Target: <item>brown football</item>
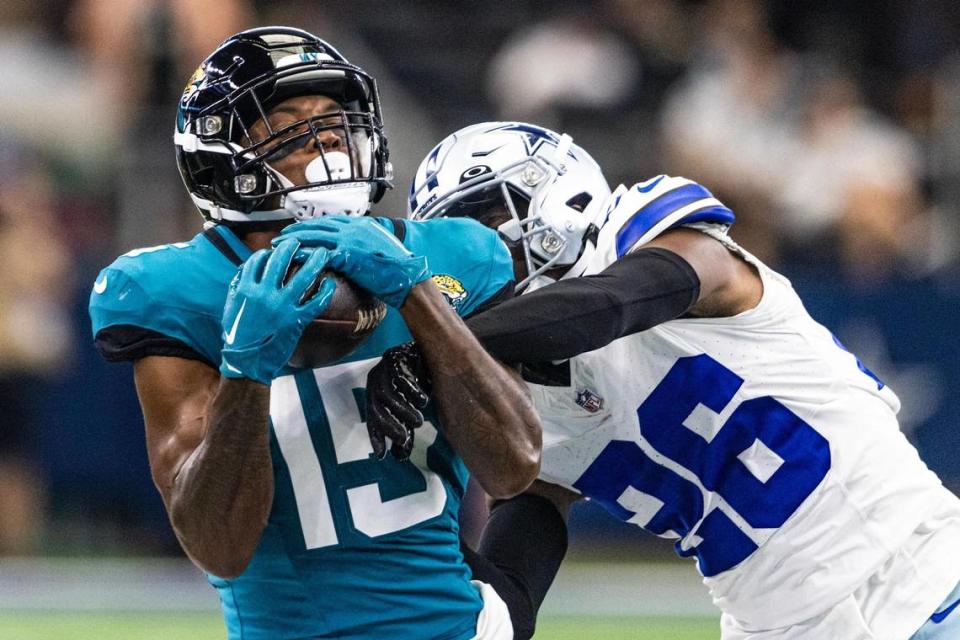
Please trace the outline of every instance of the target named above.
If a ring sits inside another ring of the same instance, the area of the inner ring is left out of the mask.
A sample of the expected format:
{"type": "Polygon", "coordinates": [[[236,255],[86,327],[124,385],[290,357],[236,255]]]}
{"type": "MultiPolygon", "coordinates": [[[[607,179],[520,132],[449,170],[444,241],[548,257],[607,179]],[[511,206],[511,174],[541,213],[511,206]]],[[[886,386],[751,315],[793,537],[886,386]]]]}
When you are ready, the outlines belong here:
{"type": "MultiPolygon", "coordinates": [[[[325,310],[307,326],[288,364],[296,368],[316,368],[343,358],[353,351],[373,332],[386,315],[386,308],[384,303],[337,272],[326,270],[320,275],[335,279],[336,287],[332,298],[325,310]]],[[[319,286],[320,278],[315,286],[319,286]]]]}

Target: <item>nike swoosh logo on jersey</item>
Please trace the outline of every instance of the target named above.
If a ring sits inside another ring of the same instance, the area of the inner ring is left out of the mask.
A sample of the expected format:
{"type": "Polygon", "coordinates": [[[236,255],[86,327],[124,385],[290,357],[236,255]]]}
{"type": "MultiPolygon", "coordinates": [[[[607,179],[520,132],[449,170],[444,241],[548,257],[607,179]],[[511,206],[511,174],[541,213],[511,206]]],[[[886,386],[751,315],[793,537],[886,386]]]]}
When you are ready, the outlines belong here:
{"type": "Polygon", "coordinates": [[[239,311],[230,330],[225,337],[225,341],[227,345],[232,345],[236,337],[237,330],[242,316],[245,310],[246,298],[242,303],[239,311]]]}
{"type": "Polygon", "coordinates": [[[108,277],[105,275],[102,280],[94,282],[93,288],[94,292],[98,294],[102,294],[106,291],[108,281],[108,277]]]}
{"type": "Polygon", "coordinates": [[[666,177],[662,175],[658,177],[641,186],[639,185],[636,187],[639,192],[646,193],[651,191],[655,187],[666,177]]]}
{"type": "Polygon", "coordinates": [[[223,363],[229,371],[239,374],[242,374],[242,371],[235,367],[231,365],[227,362],[224,359],[223,363]]]}
{"type": "Polygon", "coordinates": [[[935,624],[939,624],[943,622],[960,604],[960,598],[946,608],[939,612],[933,614],[929,619],[935,624]]]}

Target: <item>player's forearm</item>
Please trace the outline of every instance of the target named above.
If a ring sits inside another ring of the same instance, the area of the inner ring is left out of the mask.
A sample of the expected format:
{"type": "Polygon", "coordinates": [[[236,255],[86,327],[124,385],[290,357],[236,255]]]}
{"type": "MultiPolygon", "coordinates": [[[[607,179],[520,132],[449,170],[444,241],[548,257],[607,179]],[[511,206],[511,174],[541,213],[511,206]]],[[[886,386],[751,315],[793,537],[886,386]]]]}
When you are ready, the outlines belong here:
{"type": "Polygon", "coordinates": [[[523,491],[535,478],[539,471],[541,443],[541,426],[525,387],[519,377],[487,354],[446,302],[431,281],[415,286],[400,310],[426,361],[433,378],[433,396],[437,401],[444,432],[486,492],[497,497],[508,497],[523,491]]]}
{"type": "Polygon", "coordinates": [[[269,386],[245,379],[221,379],[220,386],[211,404],[204,437],[201,443],[179,469],[170,488],[168,506],[172,524],[185,551],[203,569],[224,578],[237,577],[246,567],[258,544],[272,505],[274,485],[269,444],[269,386]]]}
{"type": "Polygon", "coordinates": [[[491,507],[490,515],[482,533],[478,550],[474,551],[461,541],[461,550],[472,571],[474,579],[491,584],[507,605],[517,640],[526,640],[533,636],[537,613],[556,575],[567,549],[567,535],[566,520],[570,505],[576,498],[558,487],[537,481],[523,494],[508,500],[495,501],[491,507]]]}

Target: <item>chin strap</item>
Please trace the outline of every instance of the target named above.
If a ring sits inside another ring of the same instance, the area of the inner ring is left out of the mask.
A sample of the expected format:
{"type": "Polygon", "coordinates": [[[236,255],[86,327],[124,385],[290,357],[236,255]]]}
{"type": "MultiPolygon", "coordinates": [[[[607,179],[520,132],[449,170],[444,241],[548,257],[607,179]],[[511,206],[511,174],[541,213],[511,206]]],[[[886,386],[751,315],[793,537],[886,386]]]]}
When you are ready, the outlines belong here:
{"type": "MultiPolygon", "coordinates": [[[[370,209],[371,188],[368,182],[350,182],[335,184],[323,184],[331,181],[349,179],[351,175],[351,161],[344,152],[328,152],[323,156],[315,158],[306,166],[305,173],[309,186],[289,192],[282,197],[282,210],[299,221],[329,215],[362,216],[370,209]]],[[[291,188],[296,186],[283,174],[270,167],[272,174],[284,188],[291,188]]]]}

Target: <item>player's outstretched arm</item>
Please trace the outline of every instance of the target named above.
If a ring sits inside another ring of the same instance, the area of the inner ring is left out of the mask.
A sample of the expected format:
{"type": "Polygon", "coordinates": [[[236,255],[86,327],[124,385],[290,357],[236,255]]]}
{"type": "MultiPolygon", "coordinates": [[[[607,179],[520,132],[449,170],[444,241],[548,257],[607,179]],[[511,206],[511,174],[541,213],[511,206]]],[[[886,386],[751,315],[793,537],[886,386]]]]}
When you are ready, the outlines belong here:
{"type": "Polygon", "coordinates": [[[445,434],[482,487],[492,497],[503,498],[515,495],[527,488],[539,473],[542,428],[525,386],[517,373],[494,360],[481,346],[432,281],[424,281],[413,288],[400,310],[425,360],[433,381],[432,393],[437,402],[445,434]]]}
{"type": "Polygon", "coordinates": [[[271,507],[274,487],[268,435],[269,386],[247,379],[223,379],[215,369],[200,362],[178,358],[151,356],[137,361],[134,368],[135,381],[145,419],[147,448],[153,479],[162,497],[175,533],[188,556],[202,569],[220,577],[233,578],[243,572],[255,551],[271,507]]]}
{"type": "Polygon", "coordinates": [[[543,362],[567,359],[602,347],[619,338],[639,332],[689,313],[698,316],[730,316],[758,304],[763,284],[751,267],[710,236],[692,229],[670,230],[643,247],[621,258],[598,274],[563,280],[506,302],[469,319],[467,324],[488,351],[502,361],[510,363],[543,362]]]}

